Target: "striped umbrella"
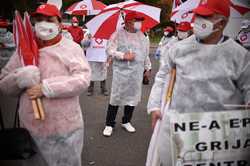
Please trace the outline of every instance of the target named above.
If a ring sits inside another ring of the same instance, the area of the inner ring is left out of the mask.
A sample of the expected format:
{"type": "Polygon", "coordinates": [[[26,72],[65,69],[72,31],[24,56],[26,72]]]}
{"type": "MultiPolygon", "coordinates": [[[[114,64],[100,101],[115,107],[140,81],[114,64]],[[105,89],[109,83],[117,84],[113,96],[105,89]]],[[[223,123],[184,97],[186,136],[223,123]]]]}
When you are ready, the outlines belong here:
{"type": "Polygon", "coordinates": [[[128,13],[134,11],[138,13],[143,17],[145,18],[145,19],[142,24],[142,29],[140,29],[144,32],[153,27],[157,25],[160,21],[160,15],[161,9],[156,7],[150,6],[143,3],[132,0],[128,0],[130,1],[127,1],[111,5],[107,7],[96,16],[87,23],[86,25],[90,32],[95,38],[99,38],[108,39],[111,35],[111,34],[121,27],[124,21],[124,16],[128,13]]]}
{"type": "Polygon", "coordinates": [[[84,1],[80,1],[75,3],[68,8],[65,13],[67,14],[74,15],[95,15],[97,14],[106,7],[106,5],[99,1],[95,0],[82,0],[84,1]]]}

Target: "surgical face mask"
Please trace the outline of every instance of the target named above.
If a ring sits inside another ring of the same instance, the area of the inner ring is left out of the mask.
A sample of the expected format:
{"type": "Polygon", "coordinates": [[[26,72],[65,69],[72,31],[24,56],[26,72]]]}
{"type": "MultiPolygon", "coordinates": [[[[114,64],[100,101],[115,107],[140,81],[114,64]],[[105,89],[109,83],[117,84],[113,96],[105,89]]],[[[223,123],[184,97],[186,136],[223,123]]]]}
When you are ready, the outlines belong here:
{"type": "Polygon", "coordinates": [[[214,29],[214,25],[218,22],[222,20],[218,20],[215,22],[214,23],[210,21],[203,18],[197,17],[194,22],[193,27],[193,31],[195,35],[198,39],[204,39],[211,35],[214,32],[218,31],[218,29],[214,29]]]}
{"type": "Polygon", "coordinates": [[[141,22],[135,22],[134,25],[134,29],[138,31],[141,30],[142,24],[141,22]]]}
{"type": "Polygon", "coordinates": [[[55,23],[43,21],[36,23],[35,26],[35,32],[37,37],[42,40],[50,40],[56,37],[59,33],[59,26],[55,23]]]}
{"type": "Polygon", "coordinates": [[[164,32],[164,36],[167,36],[169,33],[170,32],[164,32]]]}
{"type": "Polygon", "coordinates": [[[177,30],[177,34],[178,38],[182,40],[183,39],[189,38],[187,37],[189,36],[188,32],[178,31],[177,30]]]}
{"type": "Polygon", "coordinates": [[[74,26],[78,26],[78,23],[73,23],[72,25],[74,26]]]}
{"type": "Polygon", "coordinates": [[[0,33],[6,33],[7,31],[7,29],[5,28],[0,28],[0,33]]]}

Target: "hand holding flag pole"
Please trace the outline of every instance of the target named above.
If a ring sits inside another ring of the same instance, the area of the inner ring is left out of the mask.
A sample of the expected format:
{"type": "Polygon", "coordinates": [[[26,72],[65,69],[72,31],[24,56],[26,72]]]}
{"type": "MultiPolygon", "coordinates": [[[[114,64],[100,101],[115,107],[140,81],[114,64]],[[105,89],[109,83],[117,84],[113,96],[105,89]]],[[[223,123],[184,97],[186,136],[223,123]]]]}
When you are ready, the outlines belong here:
{"type": "MultiPolygon", "coordinates": [[[[15,10],[15,17],[13,25],[14,38],[16,46],[17,46],[17,51],[23,65],[38,65],[38,47],[33,34],[32,27],[31,25],[29,16],[27,12],[25,12],[24,17],[24,22],[19,12],[15,10]]],[[[40,98],[36,98],[38,99],[32,100],[32,105],[34,112],[35,119],[37,119],[44,120],[45,118],[44,110],[42,104],[42,102],[40,98]]]]}

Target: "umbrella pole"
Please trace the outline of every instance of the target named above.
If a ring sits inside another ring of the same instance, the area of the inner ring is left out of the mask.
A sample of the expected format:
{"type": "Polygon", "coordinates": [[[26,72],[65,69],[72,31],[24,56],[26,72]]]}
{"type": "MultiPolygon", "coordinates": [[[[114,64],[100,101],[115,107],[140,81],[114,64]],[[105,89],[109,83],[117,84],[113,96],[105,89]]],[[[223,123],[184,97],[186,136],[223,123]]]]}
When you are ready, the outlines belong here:
{"type": "Polygon", "coordinates": [[[37,105],[36,100],[32,100],[32,105],[34,113],[34,116],[36,120],[39,120],[40,118],[39,110],[37,105]]]}
{"type": "Polygon", "coordinates": [[[40,98],[37,98],[36,101],[37,103],[40,116],[41,121],[42,120],[45,120],[45,115],[43,107],[42,102],[40,98]]]}

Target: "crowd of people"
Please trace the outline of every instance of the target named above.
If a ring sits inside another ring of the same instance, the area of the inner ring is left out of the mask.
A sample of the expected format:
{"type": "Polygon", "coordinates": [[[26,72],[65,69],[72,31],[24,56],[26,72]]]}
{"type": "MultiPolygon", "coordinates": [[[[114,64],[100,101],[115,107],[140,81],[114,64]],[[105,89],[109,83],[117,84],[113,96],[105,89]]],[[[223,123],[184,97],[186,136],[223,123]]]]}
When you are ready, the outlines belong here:
{"type": "MultiPolygon", "coordinates": [[[[134,111],[141,100],[143,79],[149,77],[152,66],[149,55],[150,43],[148,36],[141,31],[142,23],[145,18],[137,12],[130,12],[125,15],[124,22],[124,27],[113,33],[109,40],[94,38],[88,30],[83,31],[76,16],[71,19],[72,26],[63,26],[61,12],[52,4],[41,4],[32,16],[34,23],[34,30],[39,51],[39,65],[24,66],[15,48],[12,34],[9,30],[8,21],[0,18],[0,93],[18,97],[20,102],[19,113],[21,123],[30,133],[38,149],[39,159],[25,161],[24,165],[49,166],[81,166],[81,154],[83,146],[84,130],[82,113],[79,102],[79,96],[87,89],[87,96],[93,96],[95,82],[100,82],[100,91],[103,96],[110,96],[103,133],[107,137],[111,137],[116,123],[116,117],[119,107],[125,107],[121,125],[127,132],[132,133],[136,132],[136,128],[131,123],[134,111]],[[35,120],[30,100],[42,98],[46,117],[44,121],[35,120]],[[112,66],[112,86],[109,94],[106,83],[108,66],[112,66]]],[[[176,26],[168,26],[163,31],[164,33],[154,56],[159,60],[160,67],[154,79],[153,85],[148,102],[147,109],[152,121],[153,129],[157,121],[162,121],[159,136],[159,140],[155,140],[158,147],[161,166],[171,166],[173,158],[169,152],[171,148],[169,139],[170,137],[167,114],[163,114],[161,109],[164,104],[165,91],[169,84],[172,69],[176,69],[176,80],[170,107],[168,111],[174,110],[180,113],[187,112],[202,112],[222,110],[228,110],[224,104],[246,105],[250,104],[250,20],[243,20],[240,32],[235,39],[225,36],[223,32],[228,22],[230,14],[230,5],[227,0],[207,0],[207,4],[201,4],[194,10],[195,18],[193,23],[187,22],[181,22],[176,26]]],[[[149,152],[146,166],[156,166],[151,164],[149,152]]]]}

